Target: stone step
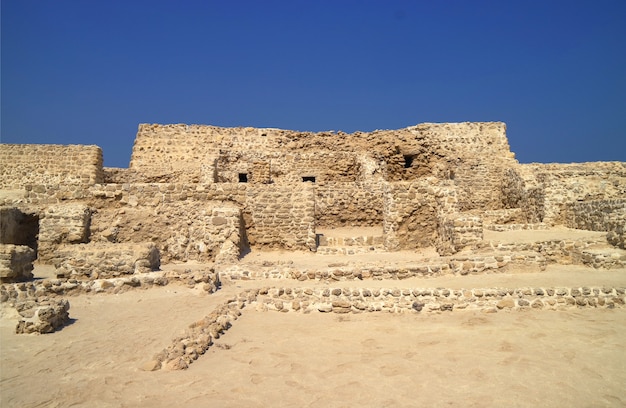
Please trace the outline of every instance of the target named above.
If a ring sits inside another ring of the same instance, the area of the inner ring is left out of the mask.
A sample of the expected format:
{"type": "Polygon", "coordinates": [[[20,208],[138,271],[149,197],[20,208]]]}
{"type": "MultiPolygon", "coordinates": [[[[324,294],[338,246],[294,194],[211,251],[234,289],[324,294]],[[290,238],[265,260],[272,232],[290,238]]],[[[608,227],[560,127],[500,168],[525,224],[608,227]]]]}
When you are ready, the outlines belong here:
{"type": "Polygon", "coordinates": [[[499,232],[519,230],[548,230],[552,227],[549,224],[543,223],[527,224],[529,223],[521,224],[496,224],[486,223],[483,225],[484,229],[499,232]]]}
{"type": "Polygon", "coordinates": [[[387,252],[383,246],[379,245],[371,245],[367,246],[318,246],[316,253],[318,255],[355,255],[367,253],[380,252],[387,252]]]}
{"type": "Polygon", "coordinates": [[[356,236],[347,237],[341,236],[334,236],[323,234],[318,234],[317,239],[318,243],[318,247],[345,247],[360,246],[364,247],[381,246],[384,244],[384,238],[382,235],[370,236],[372,235],[356,236]]]}

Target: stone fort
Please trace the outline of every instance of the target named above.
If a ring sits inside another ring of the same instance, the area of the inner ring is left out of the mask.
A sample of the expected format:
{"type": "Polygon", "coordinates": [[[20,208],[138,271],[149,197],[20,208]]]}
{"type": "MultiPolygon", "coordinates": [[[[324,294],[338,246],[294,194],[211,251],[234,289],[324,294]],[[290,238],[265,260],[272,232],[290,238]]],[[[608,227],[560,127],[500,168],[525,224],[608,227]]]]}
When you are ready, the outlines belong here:
{"type": "MultiPolygon", "coordinates": [[[[397,278],[447,272],[463,274],[500,269],[517,262],[544,265],[548,263],[577,263],[599,268],[623,268],[626,263],[624,252],[624,232],[626,221],[626,162],[603,162],[560,164],[520,164],[510,150],[504,122],[467,123],[426,123],[401,129],[348,133],[330,131],[314,133],[267,128],[140,124],[128,168],[103,168],[103,154],[98,146],[0,144],[0,271],[3,301],[52,293],[65,294],[75,290],[92,291],[159,283],[157,278],[139,279],[167,264],[191,262],[220,265],[210,270],[215,274],[197,279],[215,289],[218,268],[223,278],[279,277],[299,279],[397,278]],[[428,249],[438,255],[410,267],[333,268],[313,271],[284,270],[272,265],[258,265],[257,270],[244,270],[236,264],[251,251],[306,251],[320,256],[338,254],[388,253],[428,249]],[[505,244],[484,238],[488,231],[547,230],[556,227],[603,232],[601,239],[505,244]],[[32,283],[33,263],[54,266],[55,279],[32,283]]],[[[623,300],[623,293],[610,292],[623,300]]]]}

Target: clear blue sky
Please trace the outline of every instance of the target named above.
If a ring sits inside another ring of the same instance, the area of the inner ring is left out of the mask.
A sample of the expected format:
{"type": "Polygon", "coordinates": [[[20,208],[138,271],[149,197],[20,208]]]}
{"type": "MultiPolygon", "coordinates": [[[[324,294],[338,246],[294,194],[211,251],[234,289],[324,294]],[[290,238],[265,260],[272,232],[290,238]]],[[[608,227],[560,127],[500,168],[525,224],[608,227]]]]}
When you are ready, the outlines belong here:
{"type": "Polygon", "coordinates": [[[287,128],[301,131],[394,129],[425,122],[506,121],[510,144],[520,162],[626,161],[626,1],[620,0],[373,1],[324,0],[244,1],[70,0],[1,0],[1,142],[10,143],[97,144],[103,148],[106,166],[127,167],[138,123],[178,123],[287,128]]]}

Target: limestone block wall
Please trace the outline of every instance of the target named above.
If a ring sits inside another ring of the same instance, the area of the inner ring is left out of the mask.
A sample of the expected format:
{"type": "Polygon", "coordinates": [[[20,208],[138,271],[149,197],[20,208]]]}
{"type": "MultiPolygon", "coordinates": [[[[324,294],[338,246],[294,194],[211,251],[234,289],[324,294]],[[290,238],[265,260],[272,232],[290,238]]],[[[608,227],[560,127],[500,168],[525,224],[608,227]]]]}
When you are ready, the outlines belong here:
{"type": "Polygon", "coordinates": [[[361,175],[360,164],[355,154],[350,152],[323,151],[311,152],[294,152],[286,151],[266,152],[244,151],[221,151],[217,161],[216,178],[217,182],[239,182],[239,174],[246,174],[248,182],[259,183],[298,183],[303,182],[303,177],[313,177],[316,183],[329,181],[352,182],[356,181],[361,175]]]}
{"type": "Polygon", "coordinates": [[[499,122],[463,123],[426,123],[407,128],[413,137],[407,138],[403,133],[399,134],[399,143],[403,157],[410,158],[411,164],[403,173],[390,171],[389,180],[405,179],[419,175],[430,175],[445,180],[453,180],[456,186],[461,211],[477,209],[487,209],[496,210],[502,208],[501,185],[505,169],[517,163],[510,149],[506,135],[506,124],[499,122]]]}
{"type": "Polygon", "coordinates": [[[470,248],[483,240],[483,222],[481,217],[460,213],[453,214],[442,214],[438,219],[438,238],[436,241],[436,246],[437,250],[440,255],[450,255],[458,252],[466,248],[470,248]]]}
{"type": "Polygon", "coordinates": [[[571,203],[565,206],[563,217],[565,225],[572,228],[596,231],[612,231],[623,234],[626,230],[626,197],[621,199],[603,200],[597,200],[571,203]]]}
{"type": "Polygon", "coordinates": [[[245,214],[246,229],[250,245],[262,248],[282,248],[292,250],[309,250],[314,251],[316,247],[315,222],[315,186],[311,183],[304,183],[294,186],[282,185],[250,185],[247,191],[245,214]]]}
{"type": "Polygon", "coordinates": [[[333,182],[315,183],[315,198],[317,227],[364,226],[381,226],[383,222],[383,215],[385,182],[355,182],[351,183],[333,182]]]}
{"type": "Polygon", "coordinates": [[[41,262],[50,262],[56,255],[58,246],[64,244],[70,244],[85,243],[89,241],[89,231],[91,216],[91,211],[85,204],[77,203],[69,203],[65,204],[53,205],[46,208],[40,219],[39,226],[39,234],[38,257],[41,262]]]}
{"type": "Polygon", "coordinates": [[[291,249],[315,249],[315,222],[314,185],[310,183],[300,183],[295,186],[237,183],[191,184],[152,183],[148,184],[120,184],[97,185],[90,190],[91,197],[89,204],[94,210],[91,231],[93,240],[116,242],[156,242],[164,260],[214,260],[221,252],[232,253],[235,249],[224,240],[229,240],[242,251],[248,244],[263,247],[291,249]],[[213,213],[224,208],[231,208],[224,216],[218,216],[213,213]],[[226,224],[216,222],[216,217],[226,218],[226,224]]]}
{"type": "Polygon", "coordinates": [[[33,268],[33,262],[36,257],[35,251],[33,249],[23,245],[0,244],[0,280],[3,282],[13,282],[31,279],[33,276],[32,272],[33,268]]]}
{"type": "Polygon", "coordinates": [[[93,279],[112,278],[130,274],[143,273],[158,269],[160,265],[159,251],[153,243],[112,244],[108,243],[89,243],[87,244],[78,244],[62,245],[58,247],[55,253],[55,262],[57,277],[76,279],[93,279]]]}
{"type": "Polygon", "coordinates": [[[68,184],[85,186],[102,182],[103,178],[102,163],[103,165],[102,150],[96,146],[68,145],[4,144],[0,144],[0,190],[23,189],[25,184],[39,184],[43,185],[68,184]]]}
{"type": "Polygon", "coordinates": [[[432,179],[424,179],[414,182],[398,182],[386,184],[384,195],[384,209],[383,232],[385,236],[385,247],[389,250],[412,249],[433,245],[437,237],[437,205],[435,195],[436,189],[432,179]]]}
{"type": "Polygon", "coordinates": [[[532,168],[526,165],[519,165],[506,169],[504,172],[502,186],[502,198],[504,208],[511,209],[520,208],[522,212],[522,219],[528,223],[538,223],[542,222],[545,216],[545,189],[542,180],[538,178],[532,168]]]}
{"type": "Polygon", "coordinates": [[[204,262],[214,260],[219,256],[221,261],[237,259],[244,244],[245,232],[239,207],[233,205],[227,206],[225,202],[215,201],[183,200],[174,203],[159,202],[152,206],[149,196],[146,201],[141,195],[132,204],[115,207],[105,207],[97,209],[93,216],[91,230],[92,240],[100,242],[127,243],[153,242],[159,250],[163,261],[168,262],[172,260],[183,261],[195,260],[204,262]]]}
{"type": "Polygon", "coordinates": [[[503,186],[503,195],[504,203],[507,208],[521,207],[526,215],[528,222],[544,222],[552,225],[566,223],[565,216],[567,206],[572,203],[580,201],[607,200],[626,197],[626,163],[620,162],[594,162],[592,163],[553,164],[525,164],[512,167],[506,171],[503,186]]]}

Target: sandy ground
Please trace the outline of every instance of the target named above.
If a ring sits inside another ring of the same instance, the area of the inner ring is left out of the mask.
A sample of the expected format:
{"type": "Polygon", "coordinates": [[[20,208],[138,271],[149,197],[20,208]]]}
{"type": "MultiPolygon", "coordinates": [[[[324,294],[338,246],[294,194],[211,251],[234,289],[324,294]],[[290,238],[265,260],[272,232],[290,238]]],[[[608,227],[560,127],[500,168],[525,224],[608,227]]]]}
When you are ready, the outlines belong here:
{"type": "MultiPolygon", "coordinates": [[[[4,308],[0,320],[0,407],[254,407],[277,406],[300,407],[413,407],[417,406],[516,407],[546,406],[563,407],[626,407],[626,309],[573,309],[566,311],[513,311],[488,314],[464,310],[440,314],[389,314],[378,313],[347,315],[314,313],[308,314],[246,311],[223,336],[186,371],[143,372],[138,367],[171,343],[172,339],[191,323],[210,313],[214,307],[244,288],[266,285],[329,285],[317,282],[270,281],[228,281],[213,295],[175,285],[114,295],[87,295],[70,297],[72,324],[50,335],[14,335],[15,320],[11,310],[4,308]]],[[[579,266],[551,266],[544,272],[532,270],[459,277],[450,276],[392,281],[337,282],[331,286],[440,287],[444,288],[599,285],[626,286],[626,270],[595,270],[579,266]]],[[[251,253],[243,262],[255,262],[259,259],[285,259],[285,253],[251,253]]],[[[294,254],[295,263],[313,262],[310,254],[294,254]]],[[[316,257],[314,263],[335,262],[334,258],[316,257]]]]}

